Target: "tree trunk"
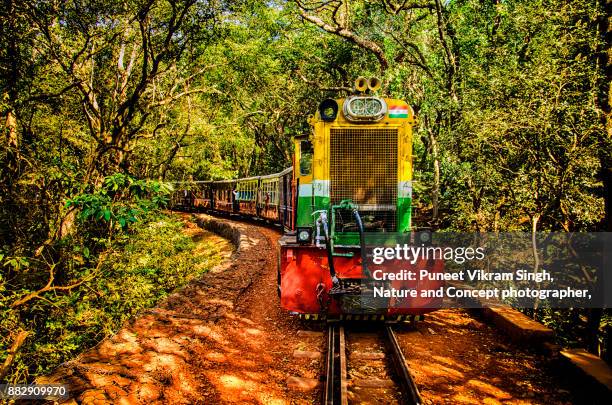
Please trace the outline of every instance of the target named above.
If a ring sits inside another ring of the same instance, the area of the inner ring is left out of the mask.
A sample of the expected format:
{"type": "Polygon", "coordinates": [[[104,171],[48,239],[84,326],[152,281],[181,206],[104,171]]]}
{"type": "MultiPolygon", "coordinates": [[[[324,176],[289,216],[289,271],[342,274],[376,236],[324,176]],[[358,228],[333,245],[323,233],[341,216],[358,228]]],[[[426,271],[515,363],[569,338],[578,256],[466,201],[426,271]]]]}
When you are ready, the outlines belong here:
{"type": "Polygon", "coordinates": [[[612,0],[600,0],[602,8],[606,11],[601,17],[598,22],[603,48],[598,53],[598,61],[603,70],[602,79],[600,82],[602,87],[598,92],[598,107],[601,111],[601,118],[605,128],[604,138],[601,143],[599,158],[601,165],[601,169],[600,176],[603,183],[605,208],[604,231],[612,232],[612,156],[609,148],[612,138],[612,33],[612,0]]]}
{"type": "Polygon", "coordinates": [[[430,131],[430,143],[432,152],[434,175],[432,193],[432,226],[437,228],[439,213],[439,205],[440,183],[440,169],[439,150],[437,142],[436,136],[434,136],[433,131],[430,131]]]}
{"type": "Polygon", "coordinates": [[[13,111],[9,110],[6,115],[5,126],[7,130],[7,144],[8,148],[14,149],[16,152],[18,149],[17,124],[17,121],[13,111]]]}
{"type": "Polygon", "coordinates": [[[7,160],[6,165],[9,170],[9,187],[13,180],[16,176],[18,171],[19,151],[19,145],[17,127],[17,120],[13,111],[9,109],[6,113],[5,123],[4,123],[6,135],[7,160]]]}
{"type": "Polygon", "coordinates": [[[15,113],[15,107],[18,96],[19,66],[19,53],[16,23],[15,18],[15,5],[13,0],[5,0],[5,5],[8,18],[4,23],[9,34],[6,46],[6,52],[7,60],[9,61],[7,87],[1,96],[6,98],[9,106],[5,113],[5,127],[7,139],[8,159],[7,165],[11,174],[16,174],[19,155],[19,149],[17,129],[17,121],[15,113]]]}
{"type": "Polygon", "coordinates": [[[587,328],[586,340],[587,350],[592,353],[596,355],[601,355],[599,348],[600,348],[599,339],[599,331],[602,317],[603,313],[603,309],[599,308],[591,308],[587,310],[587,321],[586,330],[587,328]]]}
{"type": "MultiPolygon", "coordinates": [[[[533,272],[534,274],[539,272],[540,262],[538,251],[537,242],[537,235],[538,223],[540,218],[540,214],[534,214],[531,219],[532,221],[532,250],[534,261],[533,272]]],[[[534,301],[532,318],[537,320],[539,304],[539,300],[537,297],[534,301]]]]}

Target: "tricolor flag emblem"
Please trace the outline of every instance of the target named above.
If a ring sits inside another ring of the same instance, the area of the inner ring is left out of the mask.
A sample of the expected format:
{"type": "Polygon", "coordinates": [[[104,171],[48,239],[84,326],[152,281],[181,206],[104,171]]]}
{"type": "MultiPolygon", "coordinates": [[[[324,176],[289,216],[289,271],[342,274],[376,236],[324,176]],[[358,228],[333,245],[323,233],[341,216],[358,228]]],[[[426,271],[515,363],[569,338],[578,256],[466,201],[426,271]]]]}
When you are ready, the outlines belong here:
{"type": "Polygon", "coordinates": [[[408,118],[408,106],[406,105],[391,105],[389,108],[389,118],[408,118]]]}

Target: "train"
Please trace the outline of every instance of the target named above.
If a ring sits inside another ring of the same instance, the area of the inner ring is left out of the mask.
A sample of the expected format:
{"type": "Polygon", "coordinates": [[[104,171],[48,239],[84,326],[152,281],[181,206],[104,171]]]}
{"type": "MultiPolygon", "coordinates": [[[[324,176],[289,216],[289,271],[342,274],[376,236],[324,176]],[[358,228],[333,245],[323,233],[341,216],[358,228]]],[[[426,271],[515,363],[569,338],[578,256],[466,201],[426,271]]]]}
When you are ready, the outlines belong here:
{"type": "MultiPolygon", "coordinates": [[[[414,231],[412,224],[412,130],[415,123],[414,111],[405,101],[377,95],[381,84],[379,79],[359,77],[355,82],[355,93],[345,98],[323,100],[309,120],[311,133],[293,137],[293,165],[279,173],[231,180],[178,183],[170,205],[177,210],[233,214],[264,220],[283,227],[284,232],[278,243],[277,287],[282,308],[303,319],[413,321],[438,307],[435,298],[378,298],[373,303],[368,292],[372,289],[370,248],[372,244],[391,247],[400,240],[406,240],[414,231]]],[[[395,280],[385,282],[395,289],[433,289],[434,286],[407,280],[395,280]]],[[[443,262],[414,263],[414,269],[425,266],[434,271],[443,271],[443,262]]],[[[406,271],[405,264],[391,261],[385,264],[389,272],[406,271]]]]}
{"type": "Polygon", "coordinates": [[[295,223],[293,177],[293,167],[289,167],[281,172],[263,176],[256,176],[232,180],[174,182],[174,192],[170,199],[169,206],[174,210],[186,212],[204,212],[222,214],[236,214],[244,217],[257,218],[282,226],[287,232],[295,228],[295,223]]]}

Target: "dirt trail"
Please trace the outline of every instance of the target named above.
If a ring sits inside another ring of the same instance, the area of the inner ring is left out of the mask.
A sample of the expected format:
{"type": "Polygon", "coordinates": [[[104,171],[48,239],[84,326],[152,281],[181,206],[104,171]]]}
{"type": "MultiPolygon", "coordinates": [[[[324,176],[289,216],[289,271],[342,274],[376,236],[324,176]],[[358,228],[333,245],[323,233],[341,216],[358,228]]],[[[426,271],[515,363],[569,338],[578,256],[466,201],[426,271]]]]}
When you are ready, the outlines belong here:
{"type": "Polygon", "coordinates": [[[291,354],[299,339],[296,335],[300,323],[279,309],[276,291],[276,242],[281,234],[271,229],[229,221],[241,231],[242,246],[225,265],[210,272],[170,296],[154,309],[147,311],[122,329],[114,336],[62,366],[46,380],[68,384],[71,395],[70,403],[97,404],[115,403],[120,404],[183,403],[264,403],[269,404],[312,403],[314,395],[290,391],[286,388],[286,377],[291,374],[314,374],[318,371],[306,364],[293,365],[291,354]]]}
{"type": "MultiPolygon", "coordinates": [[[[128,404],[175,403],[215,404],[220,403],[297,404],[320,403],[320,390],[301,392],[287,388],[287,377],[296,376],[318,379],[322,371],[320,360],[294,359],[293,350],[304,349],[304,338],[298,335],[298,330],[318,327],[302,323],[280,309],[276,291],[276,243],[281,234],[273,229],[235,221],[218,220],[239,230],[242,236],[241,248],[225,264],[171,295],[156,308],[146,312],[119,331],[116,335],[58,369],[48,380],[69,384],[73,403],[109,403],[128,404]]],[[[461,310],[435,312],[415,330],[400,332],[399,338],[427,403],[563,403],[566,396],[547,374],[544,359],[512,348],[497,331],[471,318],[461,310]],[[530,390],[538,394],[536,398],[519,395],[530,390]]],[[[211,219],[204,215],[198,215],[201,220],[211,219]]]]}
{"type": "Polygon", "coordinates": [[[397,333],[398,338],[416,382],[426,404],[485,404],[489,405],[508,404],[571,404],[570,392],[560,386],[553,368],[556,363],[546,356],[515,345],[496,329],[479,321],[462,309],[447,309],[428,314],[423,322],[418,323],[416,329],[402,331],[397,333]]]}

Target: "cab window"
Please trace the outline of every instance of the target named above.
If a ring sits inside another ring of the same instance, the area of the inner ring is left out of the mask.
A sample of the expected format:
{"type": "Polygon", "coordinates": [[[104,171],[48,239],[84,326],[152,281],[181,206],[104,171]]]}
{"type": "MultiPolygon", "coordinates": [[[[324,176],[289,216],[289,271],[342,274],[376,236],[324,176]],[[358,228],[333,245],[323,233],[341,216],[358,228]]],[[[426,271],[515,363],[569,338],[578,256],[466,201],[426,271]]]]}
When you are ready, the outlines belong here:
{"type": "Polygon", "coordinates": [[[300,171],[300,175],[304,176],[306,175],[310,175],[312,172],[313,148],[311,142],[307,140],[300,141],[300,161],[299,165],[300,171]]]}

